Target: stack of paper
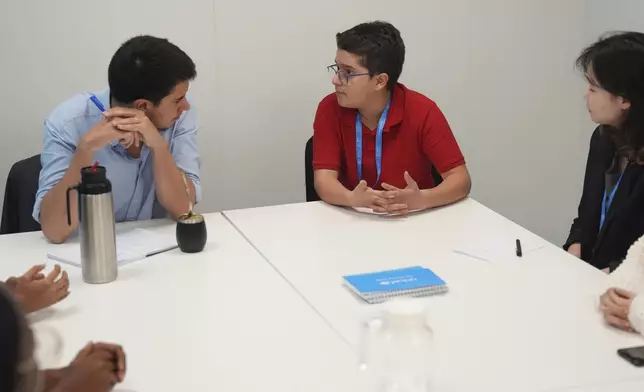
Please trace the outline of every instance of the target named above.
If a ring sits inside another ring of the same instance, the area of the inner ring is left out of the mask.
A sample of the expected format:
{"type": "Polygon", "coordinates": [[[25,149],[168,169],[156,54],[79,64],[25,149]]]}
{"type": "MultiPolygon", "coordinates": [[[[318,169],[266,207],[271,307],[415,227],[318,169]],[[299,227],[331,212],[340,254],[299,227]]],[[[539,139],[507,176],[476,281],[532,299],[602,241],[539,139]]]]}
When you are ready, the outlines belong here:
{"type": "Polygon", "coordinates": [[[364,300],[370,303],[378,303],[394,297],[406,296],[411,297],[419,297],[446,292],[448,288],[446,284],[443,280],[430,270],[426,268],[417,266],[413,267],[372,273],[344,276],[345,285],[364,300]]]}
{"type": "MultiPolygon", "coordinates": [[[[151,230],[138,228],[117,234],[116,239],[117,262],[120,265],[140,260],[152,255],[176,248],[178,248],[174,231],[164,230],[151,230]]],[[[77,266],[81,265],[80,245],[77,239],[75,242],[68,243],[52,246],[46,257],[52,260],[77,266]]]]}

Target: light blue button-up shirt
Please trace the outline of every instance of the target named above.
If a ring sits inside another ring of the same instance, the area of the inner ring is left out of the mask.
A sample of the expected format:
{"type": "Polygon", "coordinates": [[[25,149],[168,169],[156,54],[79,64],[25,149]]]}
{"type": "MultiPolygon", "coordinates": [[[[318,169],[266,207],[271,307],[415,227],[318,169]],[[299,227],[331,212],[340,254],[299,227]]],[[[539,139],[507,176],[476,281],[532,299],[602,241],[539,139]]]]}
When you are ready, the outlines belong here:
{"type": "MultiPolygon", "coordinates": [[[[167,217],[167,213],[156,197],[156,191],[153,169],[153,158],[148,147],[143,143],[140,158],[134,158],[117,141],[95,152],[93,159],[106,168],[108,178],[112,183],[115,217],[117,222],[167,217]]],[[[82,93],[64,102],[56,108],[46,120],[44,128],[44,149],[41,155],[42,168],[39,179],[39,186],[33,211],[33,218],[39,222],[41,203],[46,193],[60,181],[68,169],[80,138],[102,119],[101,112],[90,99],[91,93],[82,93]]],[[[201,201],[201,190],[199,178],[200,162],[196,138],[198,128],[195,111],[191,109],[183,113],[172,127],[160,131],[168,142],[171,153],[177,166],[194,184],[197,202],[201,201]]],[[[106,108],[110,108],[109,89],[95,94],[106,108]]]]}

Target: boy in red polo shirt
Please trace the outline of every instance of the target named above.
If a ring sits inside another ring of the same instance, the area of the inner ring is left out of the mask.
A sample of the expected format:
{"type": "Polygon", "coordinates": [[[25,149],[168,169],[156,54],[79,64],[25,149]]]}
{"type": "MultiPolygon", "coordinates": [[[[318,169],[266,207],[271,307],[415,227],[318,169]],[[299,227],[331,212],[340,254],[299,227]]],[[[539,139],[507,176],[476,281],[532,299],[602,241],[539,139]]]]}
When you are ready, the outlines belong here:
{"type": "Polygon", "coordinates": [[[316,191],[325,202],[335,205],[370,208],[377,212],[399,214],[436,207],[456,202],[469,194],[471,181],[463,156],[447,121],[438,107],[432,100],[398,83],[405,57],[405,46],[398,30],[391,24],[384,22],[372,22],[361,24],[336,35],[337,49],[335,64],[328,68],[335,72],[332,82],[336,92],[324,98],[319,105],[314,123],[313,158],[316,191]],[[444,179],[439,186],[434,187],[432,176],[432,164],[444,179]]]}

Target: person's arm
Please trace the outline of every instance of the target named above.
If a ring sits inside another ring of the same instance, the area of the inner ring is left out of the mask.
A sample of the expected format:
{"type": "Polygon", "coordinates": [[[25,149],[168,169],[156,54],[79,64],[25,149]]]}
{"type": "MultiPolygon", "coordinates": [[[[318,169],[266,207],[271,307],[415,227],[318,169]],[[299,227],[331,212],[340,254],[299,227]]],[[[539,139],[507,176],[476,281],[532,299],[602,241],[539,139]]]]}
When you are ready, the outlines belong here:
{"type": "Polygon", "coordinates": [[[157,196],[161,204],[165,209],[175,219],[188,212],[190,202],[194,204],[197,202],[194,179],[186,173],[187,183],[189,190],[190,200],[186,194],[182,171],[178,168],[167,142],[152,150],[154,175],[157,196]]]}
{"type": "Polygon", "coordinates": [[[422,133],[422,147],[425,154],[434,165],[443,178],[442,183],[434,188],[421,190],[425,201],[425,208],[433,208],[453,203],[467,197],[471,190],[471,178],[467,169],[463,155],[447,120],[439,108],[434,103],[425,120],[422,133]]]}
{"type": "Polygon", "coordinates": [[[196,140],[198,128],[194,109],[189,109],[176,123],[174,133],[168,142],[142,110],[130,108],[116,107],[106,111],[105,116],[113,119],[112,123],[118,130],[130,132],[139,132],[152,154],[154,178],[157,198],[166,211],[175,219],[188,212],[190,203],[195,204],[201,200],[201,190],[199,180],[200,157],[197,151],[196,140]],[[186,187],[183,179],[184,173],[190,196],[186,195],[186,187]]]}
{"type": "Polygon", "coordinates": [[[471,189],[471,178],[465,164],[463,164],[447,171],[441,174],[443,180],[440,185],[430,189],[420,190],[425,200],[425,208],[433,208],[454,203],[468,196],[471,189]]]}
{"type": "Polygon", "coordinates": [[[628,315],[628,319],[631,326],[634,330],[644,335],[644,295],[641,294],[636,296],[631,304],[628,315]]]}
{"type": "Polygon", "coordinates": [[[65,299],[69,294],[69,280],[67,272],[63,271],[59,265],[55,265],[54,269],[45,276],[42,272],[45,267],[44,263],[33,267],[20,277],[11,277],[7,279],[6,286],[17,301],[22,307],[25,313],[31,313],[51,306],[65,299]]]}
{"type": "Polygon", "coordinates": [[[585,171],[584,181],[582,191],[582,195],[578,207],[577,217],[574,218],[571,226],[569,235],[563,247],[565,250],[574,255],[581,258],[581,246],[580,242],[582,237],[582,228],[588,224],[587,219],[588,205],[591,198],[590,194],[594,187],[594,183],[593,178],[595,169],[602,166],[601,158],[601,128],[597,126],[591,138],[585,171]]]}
{"type": "Polygon", "coordinates": [[[76,356],[69,366],[61,369],[49,370],[44,371],[45,381],[45,392],[70,392],[101,391],[111,391],[117,383],[123,382],[126,374],[126,356],[121,346],[117,345],[97,342],[87,344],[76,356]]]}
{"type": "Polygon", "coordinates": [[[83,167],[90,166],[93,162],[94,153],[115,140],[127,144],[133,141],[133,134],[115,129],[110,121],[104,118],[97,122],[89,129],[76,129],[73,121],[66,121],[62,127],[49,120],[45,121],[44,149],[41,155],[42,168],[39,179],[39,188],[34,206],[33,217],[36,221],[40,222],[45,236],[53,243],[63,243],[78,225],[77,192],[70,192],[70,206],[71,226],[67,219],[66,194],[68,188],[80,182],[81,177],[80,172],[83,167]]]}
{"type": "Polygon", "coordinates": [[[314,184],[316,191],[322,200],[329,204],[341,206],[352,206],[351,190],[347,189],[339,180],[339,173],[342,167],[342,148],[340,114],[334,106],[338,104],[332,99],[327,97],[319,104],[314,121],[313,152],[314,184]]]}
{"type": "Polygon", "coordinates": [[[71,226],[67,224],[66,193],[69,186],[76,184],[80,181],[80,169],[92,164],[93,153],[81,148],[76,149],[73,143],[66,139],[55,125],[46,120],[45,125],[44,149],[41,155],[42,168],[40,173],[38,190],[34,207],[33,218],[41,224],[44,235],[53,243],[63,243],[78,225],[77,202],[76,192],[71,192],[70,199],[71,226]]]}
{"type": "Polygon", "coordinates": [[[62,368],[60,369],[50,369],[42,370],[42,374],[44,383],[43,387],[43,391],[46,392],[56,391],[60,381],[64,378],[65,374],[66,368],[62,368]]]}
{"type": "Polygon", "coordinates": [[[314,182],[316,191],[322,200],[329,204],[341,206],[353,206],[352,195],[352,191],[348,190],[338,179],[338,171],[326,169],[319,169],[314,171],[314,182]]]}
{"type": "Polygon", "coordinates": [[[641,267],[644,263],[644,235],[630,246],[624,261],[605,279],[601,286],[601,295],[599,299],[599,308],[602,312],[606,321],[610,324],[628,330],[634,330],[644,334],[644,281],[643,271],[641,267]]]}
{"type": "Polygon", "coordinates": [[[185,173],[190,196],[190,201],[193,205],[201,201],[200,172],[200,156],[197,150],[197,136],[198,128],[195,111],[192,107],[177,124],[174,138],[169,142],[164,143],[159,147],[152,149],[154,176],[158,200],[166,210],[176,219],[189,211],[189,200],[185,190],[183,175],[185,173]]]}
{"type": "Polygon", "coordinates": [[[644,292],[644,271],[641,270],[644,265],[644,236],[642,236],[630,246],[623,261],[613,272],[608,275],[601,288],[601,293],[611,288],[618,288],[635,293],[644,292]]]}
{"type": "Polygon", "coordinates": [[[339,178],[342,167],[342,147],[340,117],[337,104],[331,97],[327,97],[319,105],[314,122],[313,153],[314,185],[316,191],[322,200],[331,205],[368,208],[378,212],[386,212],[387,201],[383,196],[384,192],[370,189],[365,181],[361,181],[353,190],[349,190],[340,182],[339,178]]]}

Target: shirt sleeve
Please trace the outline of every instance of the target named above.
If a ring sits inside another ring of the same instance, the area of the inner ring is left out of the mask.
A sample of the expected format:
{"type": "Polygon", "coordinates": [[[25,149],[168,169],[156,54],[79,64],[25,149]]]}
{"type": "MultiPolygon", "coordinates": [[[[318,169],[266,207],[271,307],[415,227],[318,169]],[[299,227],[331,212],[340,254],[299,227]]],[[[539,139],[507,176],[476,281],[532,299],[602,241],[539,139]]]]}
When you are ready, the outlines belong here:
{"type": "Polygon", "coordinates": [[[185,116],[177,123],[174,137],[171,142],[170,147],[170,151],[179,170],[185,174],[193,183],[195,190],[195,199],[198,204],[202,198],[202,192],[200,182],[200,175],[201,159],[197,149],[197,134],[199,127],[194,107],[187,111],[185,116]]]}
{"type": "Polygon", "coordinates": [[[437,105],[433,104],[428,114],[424,124],[422,145],[423,151],[436,168],[439,173],[444,173],[466,163],[459,146],[445,117],[437,105]]]}
{"type": "Polygon", "coordinates": [[[55,124],[46,119],[44,126],[44,147],[41,156],[41,163],[42,167],[39,177],[39,185],[35,200],[33,211],[33,219],[40,223],[40,210],[42,201],[48,191],[52,189],[64,176],[71,162],[75,149],[75,144],[63,138],[62,134],[55,124]]]}
{"type": "Polygon", "coordinates": [[[334,102],[327,97],[319,105],[316,114],[314,123],[313,148],[313,166],[314,170],[334,170],[339,172],[341,168],[342,156],[341,131],[339,113],[333,106],[334,102]]]}
{"type": "Polygon", "coordinates": [[[604,293],[611,288],[620,288],[636,294],[629,310],[628,318],[631,325],[636,331],[644,334],[644,271],[642,258],[644,258],[644,236],[639,239],[630,247],[624,260],[615,271],[608,275],[608,278],[601,287],[600,295],[604,293]]]}
{"type": "Polygon", "coordinates": [[[641,294],[636,296],[631,304],[629,311],[628,318],[631,325],[638,333],[644,334],[644,295],[641,294]]]}
{"type": "MultiPolygon", "coordinates": [[[[581,198],[578,207],[577,217],[574,218],[571,226],[569,235],[564,245],[564,250],[568,250],[572,244],[581,242],[584,227],[593,221],[587,212],[597,203],[593,193],[597,186],[597,179],[595,174],[602,165],[603,155],[601,151],[602,146],[601,133],[601,127],[597,127],[592,135],[587,160],[581,198]]],[[[582,247],[582,259],[591,252],[582,247]]],[[[602,173],[600,178],[603,182],[603,170],[599,169],[602,173]]],[[[599,231],[599,222],[597,222],[596,230],[599,231]]]]}

